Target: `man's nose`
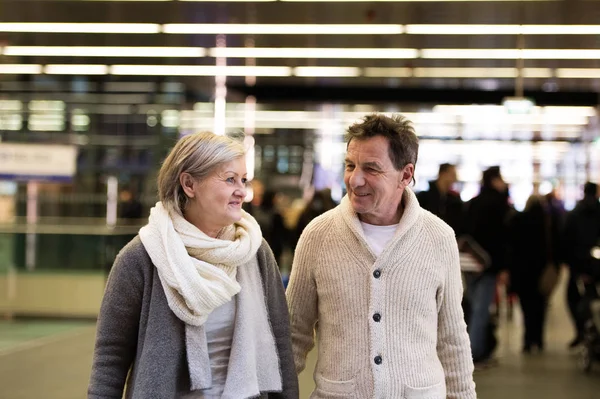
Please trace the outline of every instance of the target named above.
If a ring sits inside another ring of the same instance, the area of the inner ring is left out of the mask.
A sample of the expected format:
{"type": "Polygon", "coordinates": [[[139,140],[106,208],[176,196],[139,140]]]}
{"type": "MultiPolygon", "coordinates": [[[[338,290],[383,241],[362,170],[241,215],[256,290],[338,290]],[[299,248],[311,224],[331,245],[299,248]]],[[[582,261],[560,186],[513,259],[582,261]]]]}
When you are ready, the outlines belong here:
{"type": "Polygon", "coordinates": [[[364,180],[364,174],[357,168],[352,171],[350,176],[349,181],[351,188],[364,186],[362,185],[364,185],[365,178],[364,180]]]}

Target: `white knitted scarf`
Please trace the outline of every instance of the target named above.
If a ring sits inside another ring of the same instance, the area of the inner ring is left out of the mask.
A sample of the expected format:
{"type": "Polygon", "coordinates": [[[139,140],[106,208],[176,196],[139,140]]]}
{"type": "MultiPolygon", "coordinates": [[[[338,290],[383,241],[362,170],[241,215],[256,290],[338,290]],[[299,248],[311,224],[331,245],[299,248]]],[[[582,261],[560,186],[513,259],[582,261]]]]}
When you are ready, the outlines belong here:
{"type": "Polygon", "coordinates": [[[222,232],[221,236],[232,236],[234,240],[224,240],[211,238],[178,214],[168,212],[159,201],[151,210],[148,224],[141,229],[139,233],[142,242],[158,272],[169,306],[178,318],[187,324],[196,326],[203,325],[212,311],[231,300],[241,289],[236,279],[237,267],[250,261],[256,254],[262,242],[262,235],[259,225],[250,215],[243,211],[241,220],[233,225],[226,228],[232,231],[222,232]]]}

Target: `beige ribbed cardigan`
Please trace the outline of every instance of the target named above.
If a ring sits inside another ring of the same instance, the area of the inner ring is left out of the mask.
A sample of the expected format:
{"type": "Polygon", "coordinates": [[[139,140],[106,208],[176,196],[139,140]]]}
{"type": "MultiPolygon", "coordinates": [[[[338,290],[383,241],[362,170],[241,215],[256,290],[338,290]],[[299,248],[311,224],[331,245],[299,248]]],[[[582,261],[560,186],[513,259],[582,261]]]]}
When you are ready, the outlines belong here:
{"type": "Polygon", "coordinates": [[[316,389],[311,398],[442,399],[446,398],[476,399],[470,346],[461,306],[462,287],[457,246],[453,230],[438,218],[420,207],[413,192],[407,188],[403,196],[404,212],[394,237],[377,259],[370,249],[358,219],[346,196],[339,206],[314,220],[305,229],[297,246],[287,297],[290,311],[293,347],[297,373],[304,369],[306,356],[314,345],[313,327],[317,331],[318,359],[315,375],[316,389]]]}

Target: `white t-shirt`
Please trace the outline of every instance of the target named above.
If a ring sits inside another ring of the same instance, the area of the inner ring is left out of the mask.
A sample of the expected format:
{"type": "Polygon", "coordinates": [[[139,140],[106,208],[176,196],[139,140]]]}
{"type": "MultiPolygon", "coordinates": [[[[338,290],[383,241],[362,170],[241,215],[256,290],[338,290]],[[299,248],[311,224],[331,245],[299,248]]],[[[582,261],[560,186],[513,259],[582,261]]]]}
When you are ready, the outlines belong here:
{"type": "Polygon", "coordinates": [[[383,226],[367,224],[368,223],[361,222],[362,227],[365,234],[366,239],[370,247],[373,252],[377,257],[381,254],[393,237],[397,229],[398,224],[383,226]]]}
{"type": "Polygon", "coordinates": [[[235,297],[227,303],[215,309],[208,317],[204,325],[207,338],[207,344],[212,376],[212,386],[210,389],[194,391],[189,394],[182,397],[182,399],[220,399],[222,395],[225,385],[233,337],[236,312],[236,299],[235,297]]]}

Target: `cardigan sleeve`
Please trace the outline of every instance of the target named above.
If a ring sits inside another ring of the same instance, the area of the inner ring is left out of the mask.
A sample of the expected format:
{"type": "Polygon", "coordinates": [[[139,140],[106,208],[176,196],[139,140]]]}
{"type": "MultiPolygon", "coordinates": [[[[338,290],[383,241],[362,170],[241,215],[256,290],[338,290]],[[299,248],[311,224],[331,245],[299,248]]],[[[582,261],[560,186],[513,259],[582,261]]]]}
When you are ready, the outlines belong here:
{"type": "Polygon", "coordinates": [[[283,284],[275,258],[267,243],[263,240],[259,262],[263,270],[265,294],[271,326],[276,343],[278,353],[280,370],[282,381],[282,392],[270,392],[267,397],[278,399],[297,399],[299,395],[298,379],[295,370],[290,334],[289,323],[289,317],[283,284]]]}
{"type": "Polygon", "coordinates": [[[313,268],[315,264],[312,258],[318,250],[316,241],[309,226],[301,236],[295,251],[290,281],[286,292],[291,321],[291,334],[296,370],[298,374],[304,369],[307,355],[314,346],[314,331],[318,318],[318,300],[316,283],[313,276],[313,268]]]}
{"type": "Polygon", "coordinates": [[[463,291],[458,250],[454,236],[446,236],[444,240],[444,251],[446,263],[445,281],[438,297],[438,343],[437,348],[438,356],[444,369],[448,399],[476,399],[475,385],[473,379],[473,364],[469,340],[461,304],[463,291]]]}
{"type": "Polygon", "coordinates": [[[117,257],[109,275],[98,318],[96,338],[91,375],[88,391],[88,399],[95,399],[122,398],[124,387],[129,370],[135,357],[144,284],[143,270],[133,246],[128,246],[117,257]]]}

